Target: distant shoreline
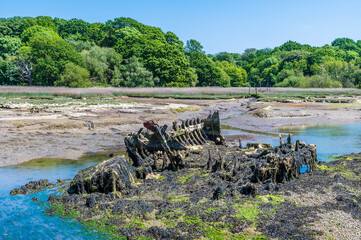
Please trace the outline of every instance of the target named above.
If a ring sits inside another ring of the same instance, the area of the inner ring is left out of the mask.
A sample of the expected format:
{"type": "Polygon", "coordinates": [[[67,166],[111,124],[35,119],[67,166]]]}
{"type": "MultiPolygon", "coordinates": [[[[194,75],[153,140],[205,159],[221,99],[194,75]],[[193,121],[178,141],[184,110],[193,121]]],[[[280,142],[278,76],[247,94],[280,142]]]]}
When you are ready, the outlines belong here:
{"type": "MultiPolygon", "coordinates": [[[[213,96],[215,98],[219,97],[222,98],[241,98],[247,96],[249,93],[249,87],[232,87],[228,88],[218,87],[188,87],[184,88],[166,87],[140,88],[126,88],[106,87],[102,88],[98,87],[86,88],[51,87],[41,86],[0,86],[0,93],[7,94],[14,93],[18,94],[23,93],[34,94],[39,93],[59,95],[68,95],[66,94],[97,96],[128,96],[137,97],[184,98],[192,98],[192,96],[199,98],[205,97],[205,98],[213,96]]],[[[336,94],[350,94],[361,95],[361,89],[349,88],[272,88],[268,92],[266,87],[261,88],[257,88],[257,91],[263,95],[270,95],[277,94],[281,95],[289,93],[315,94],[319,93],[336,94]]],[[[251,94],[255,94],[255,88],[250,88],[251,94]]],[[[0,98],[4,96],[0,94],[0,98]]]]}

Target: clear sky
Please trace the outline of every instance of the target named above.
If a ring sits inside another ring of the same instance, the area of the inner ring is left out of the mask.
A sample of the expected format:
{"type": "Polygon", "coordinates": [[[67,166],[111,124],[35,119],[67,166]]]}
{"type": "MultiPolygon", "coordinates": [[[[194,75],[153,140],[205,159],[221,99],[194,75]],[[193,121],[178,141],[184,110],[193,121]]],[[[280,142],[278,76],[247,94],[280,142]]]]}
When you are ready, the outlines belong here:
{"type": "Polygon", "coordinates": [[[89,22],[102,22],[119,17],[130,17],[144,24],[159,27],[165,32],[171,31],[178,35],[182,41],[196,39],[203,45],[206,52],[212,54],[223,51],[243,53],[246,48],[273,48],[291,40],[314,46],[320,46],[331,43],[337,37],[347,37],[356,40],[361,40],[361,0],[218,0],[120,0],[56,0],[0,0],[0,17],[6,18],[16,16],[48,16],[68,19],[79,18],[89,22]]]}

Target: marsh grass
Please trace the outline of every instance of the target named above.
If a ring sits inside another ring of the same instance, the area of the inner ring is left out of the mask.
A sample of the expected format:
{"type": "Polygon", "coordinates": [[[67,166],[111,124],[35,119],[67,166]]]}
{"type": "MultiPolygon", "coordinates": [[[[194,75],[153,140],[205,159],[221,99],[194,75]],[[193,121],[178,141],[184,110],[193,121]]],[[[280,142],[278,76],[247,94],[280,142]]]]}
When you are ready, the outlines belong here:
{"type": "Polygon", "coordinates": [[[342,96],[346,98],[350,98],[354,96],[361,96],[361,90],[355,89],[308,89],[286,88],[273,88],[269,91],[259,91],[257,96],[254,92],[253,87],[249,93],[249,88],[237,88],[205,87],[183,88],[155,87],[157,88],[117,88],[111,87],[77,88],[55,87],[30,87],[8,86],[0,86],[0,98],[37,98],[44,99],[59,98],[59,97],[76,99],[91,98],[111,98],[123,96],[132,97],[142,97],[146,98],[150,97],[159,98],[196,99],[221,99],[259,97],[263,100],[275,100],[283,98],[290,99],[306,99],[311,98],[324,99],[330,96],[342,96]]]}

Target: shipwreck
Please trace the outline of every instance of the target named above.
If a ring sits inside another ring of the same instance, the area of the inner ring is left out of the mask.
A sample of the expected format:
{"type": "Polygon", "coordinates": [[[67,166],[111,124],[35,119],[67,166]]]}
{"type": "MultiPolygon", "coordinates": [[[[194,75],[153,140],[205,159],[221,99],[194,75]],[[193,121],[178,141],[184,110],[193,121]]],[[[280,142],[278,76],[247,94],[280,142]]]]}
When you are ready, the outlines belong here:
{"type": "Polygon", "coordinates": [[[174,122],[172,127],[169,131],[167,125],[161,126],[152,121],[146,121],[141,129],[136,133],[132,133],[124,138],[129,160],[118,157],[81,171],[76,175],[69,188],[69,194],[98,192],[102,193],[116,192],[129,195],[129,190],[133,188],[131,184],[140,179],[146,179],[149,175],[166,171],[176,171],[187,168],[192,169],[200,169],[209,173],[225,182],[231,183],[239,186],[237,191],[246,194],[256,194],[257,190],[269,189],[276,184],[296,178],[301,172],[301,167],[306,167],[309,172],[314,170],[317,159],[317,147],[312,144],[308,145],[299,141],[292,143],[290,135],[285,143],[280,137],[280,145],[275,147],[268,144],[256,143],[250,143],[246,146],[230,147],[226,145],[225,139],[221,134],[219,112],[215,112],[203,119],[196,118],[179,122],[174,122]]]}

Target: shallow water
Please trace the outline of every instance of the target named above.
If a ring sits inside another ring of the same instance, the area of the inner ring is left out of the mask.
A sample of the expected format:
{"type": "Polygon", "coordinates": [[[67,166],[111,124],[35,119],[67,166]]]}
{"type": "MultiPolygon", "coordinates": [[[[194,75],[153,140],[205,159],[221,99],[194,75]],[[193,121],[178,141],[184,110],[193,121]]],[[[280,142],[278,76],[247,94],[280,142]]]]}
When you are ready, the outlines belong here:
{"type": "Polygon", "coordinates": [[[330,161],[333,159],[329,156],[361,152],[361,123],[355,123],[357,124],[334,125],[324,125],[320,126],[308,127],[297,129],[283,129],[279,131],[293,134],[292,141],[296,141],[298,138],[300,141],[304,141],[308,144],[316,144],[317,148],[318,156],[318,160],[326,161],[330,161]]]}
{"type": "MultiPolygon", "coordinates": [[[[318,160],[325,161],[332,161],[331,156],[338,155],[361,152],[361,123],[355,123],[357,124],[334,125],[325,125],[309,127],[305,127],[297,129],[283,129],[278,131],[281,133],[290,133],[291,135],[292,142],[298,140],[306,142],[306,144],[316,144],[318,156],[318,160]]],[[[251,132],[235,128],[229,128],[227,129],[222,129],[222,134],[227,135],[239,135],[251,132]]],[[[274,146],[279,145],[279,138],[268,134],[269,138],[261,142],[269,143],[274,146]]],[[[268,133],[258,133],[266,137],[268,133]]],[[[242,141],[243,145],[247,143],[247,141],[242,141]]],[[[287,137],[284,137],[285,142],[287,137]]],[[[253,131],[254,133],[258,132],[253,131]]]]}
{"type": "MultiPolygon", "coordinates": [[[[64,179],[73,178],[76,173],[80,170],[107,158],[107,154],[93,154],[85,157],[78,161],[61,159],[36,159],[16,166],[0,167],[0,239],[106,239],[106,236],[100,234],[94,231],[90,231],[80,224],[69,219],[63,219],[57,216],[48,216],[44,213],[47,206],[46,200],[49,194],[54,193],[54,190],[47,190],[40,193],[25,196],[21,195],[12,197],[9,193],[11,189],[21,186],[31,180],[47,179],[51,182],[56,182],[57,179],[64,179]],[[34,197],[39,198],[39,202],[34,202],[30,199],[34,197]]],[[[282,133],[290,132],[293,136],[291,141],[299,140],[304,141],[308,144],[312,143],[317,144],[319,160],[330,161],[329,155],[352,153],[361,151],[361,123],[355,124],[328,126],[321,126],[298,129],[282,129],[282,133]]],[[[235,135],[244,134],[243,130],[235,129],[223,129],[222,133],[226,135],[235,135]]],[[[279,145],[279,139],[268,135],[268,140],[264,141],[273,145],[279,145]]]]}
{"type": "Polygon", "coordinates": [[[47,179],[51,182],[55,183],[59,179],[71,179],[80,170],[107,158],[107,154],[90,154],[79,160],[55,159],[37,159],[16,166],[0,167],[0,239],[106,239],[106,236],[94,231],[85,231],[82,225],[69,219],[63,219],[57,216],[48,216],[44,213],[47,208],[47,198],[52,193],[56,193],[55,190],[46,190],[42,192],[28,195],[10,196],[10,191],[14,188],[23,185],[32,180],[47,179]],[[40,201],[34,202],[30,199],[36,196],[40,201]]]}

